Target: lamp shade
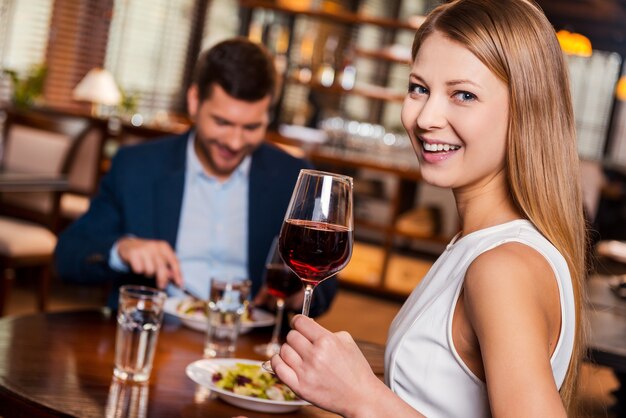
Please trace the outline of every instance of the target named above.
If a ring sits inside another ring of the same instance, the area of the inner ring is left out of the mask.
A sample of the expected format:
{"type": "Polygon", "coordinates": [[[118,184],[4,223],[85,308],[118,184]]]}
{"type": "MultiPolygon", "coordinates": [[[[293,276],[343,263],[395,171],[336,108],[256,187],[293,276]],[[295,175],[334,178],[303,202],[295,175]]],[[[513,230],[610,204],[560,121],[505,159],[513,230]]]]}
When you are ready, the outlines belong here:
{"type": "Polygon", "coordinates": [[[111,74],[107,70],[100,68],[95,68],[90,70],[73,90],[73,98],[76,100],[82,100],[104,105],[117,105],[121,99],[121,94],[111,74]]]}

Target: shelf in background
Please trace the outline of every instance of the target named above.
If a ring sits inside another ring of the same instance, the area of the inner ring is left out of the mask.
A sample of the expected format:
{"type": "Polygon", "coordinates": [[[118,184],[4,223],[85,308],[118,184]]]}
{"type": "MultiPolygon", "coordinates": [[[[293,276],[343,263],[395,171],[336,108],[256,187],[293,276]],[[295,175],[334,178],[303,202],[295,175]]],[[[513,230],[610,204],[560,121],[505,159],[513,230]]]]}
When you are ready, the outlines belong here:
{"type": "Polygon", "coordinates": [[[393,19],[382,18],[352,13],[344,11],[307,10],[274,4],[267,1],[257,0],[240,0],[240,6],[248,8],[260,8],[277,11],[290,14],[296,14],[323,19],[329,21],[352,25],[355,24],[368,24],[386,28],[399,29],[403,29],[415,31],[419,26],[408,22],[400,21],[393,19]]]}
{"type": "Polygon", "coordinates": [[[293,77],[288,80],[293,83],[309,87],[314,90],[337,95],[342,95],[347,94],[356,95],[370,99],[391,102],[396,102],[400,103],[404,101],[406,94],[387,88],[373,85],[359,84],[355,85],[352,89],[345,89],[338,85],[334,84],[331,86],[327,87],[317,82],[305,82],[293,77]]]}
{"type": "Polygon", "coordinates": [[[386,50],[367,50],[356,48],[355,52],[358,57],[361,57],[375,59],[388,61],[401,64],[410,65],[411,61],[411,58],[406,59],[402,57],[393,54],[386,50]]]}
{"type": "Polygon", "coordinates": [[[400,237],[418,241],[425,241],[433,243],[434,248],[433,253],[438,255],[443,251],[439,250],[450,242],[451,238],[444,235],[408,232],[407,230],[384,225],[361,218],[355,217],[354,221],[357,226],[387,234],[393,234],[400,237]]]}
{"type": "Polygon", "coordinates": [[[394,233],[399,236],[416,240],[424,240],[438,244],[444,246],[448,244],[451,239],[451,237],[440,235],[430,235],[410,233],[405,230],[395,228],[394,233]]]}
{"type": "Polygon", "coordinates": [[[421,181],[421,176],[415,156],[415,164],[401,164],[392,156],[388,159],[384,159],[379,156],[371,156],[361,152],[346,150],[333,150],[326,146],[304,142],[297,139],[284,136],[275,131],[269,131],[267,135],[269,141],[278,144],[297,147],[303,150],[305,156],[314,162],[358,169],[362,168],[375,170],[395,175],[406,180],[421,181]]]}
{"type": "Polygon", "coordinates": [[[401,301],[405,299],[418,284],[432,265],[432,261],[403,255],[393,254],[390,257],[384,286],[381,277],[383,262],[385,255],[382,247],[355,241],[351,260],[348,265],[339,275],[339,281],[340,285],[360,291],[401,301]]]}

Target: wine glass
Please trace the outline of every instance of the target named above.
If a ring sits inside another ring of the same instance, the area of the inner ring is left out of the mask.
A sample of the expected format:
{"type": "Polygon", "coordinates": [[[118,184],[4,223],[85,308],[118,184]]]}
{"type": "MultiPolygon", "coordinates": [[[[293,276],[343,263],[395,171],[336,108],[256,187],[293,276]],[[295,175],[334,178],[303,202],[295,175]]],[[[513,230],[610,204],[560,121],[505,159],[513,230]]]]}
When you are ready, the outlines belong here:
{"type": "Polygon", "coordinates": [[[314,170],[301,170],[291,198],[279,236],[279,250],[285,262],[303,282],[305,290],[302,314],[308,316],[313,292],[318,284],[343,269],[349,262],[352,251],[353,236],[352,195],[353,181],[351,177],[314,170]]]}
{"type": "Polygon", "coordinates": [[[278,250],[278,237],[275,237],[270,248],[266,261],[265,278],[265,282],[268,293],[276,298],[276,313],[275,324],[270,342],[254,346],[255,352],[270,357],[279,352],[280,348],[279,337],[283,320],[284,305],[286,298],[293,295],[302,289],[302,284],[300,280],[284,262],[278,250]]]}
{"type": "MultiPolygon", "coordinates": [[[[300,171],[285,217],[279,236],[279,251],[284,261],[304,284],[304,299],[302,314],[308,316],[314,289],[321,282],[337,273],[347,265],[351,257],[353,240],[353,209],[352,197],[353,181],[351,177],[327,172],[306,169],[300,171]]],[[[262,365],[264,369],[271,372],[271,365],[269,360],[262,365]]]]}

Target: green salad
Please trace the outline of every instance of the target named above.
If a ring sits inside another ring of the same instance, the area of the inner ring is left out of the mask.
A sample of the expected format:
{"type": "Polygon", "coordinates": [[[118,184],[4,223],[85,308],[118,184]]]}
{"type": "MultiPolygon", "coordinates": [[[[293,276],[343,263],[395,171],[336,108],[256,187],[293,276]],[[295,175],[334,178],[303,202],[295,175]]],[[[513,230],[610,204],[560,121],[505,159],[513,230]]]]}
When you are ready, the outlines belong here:
{"type": "Polygon", "coordinates": [[[224,366],[212,374],[212,382],[218,387],[232,392],[236,394],[278,401],[293,401],[298,399],[293,391],[280,381],[273,375],[263,370],[260,365],[256,364],[235,363],[235,365],[230,367],[224,366]]]}

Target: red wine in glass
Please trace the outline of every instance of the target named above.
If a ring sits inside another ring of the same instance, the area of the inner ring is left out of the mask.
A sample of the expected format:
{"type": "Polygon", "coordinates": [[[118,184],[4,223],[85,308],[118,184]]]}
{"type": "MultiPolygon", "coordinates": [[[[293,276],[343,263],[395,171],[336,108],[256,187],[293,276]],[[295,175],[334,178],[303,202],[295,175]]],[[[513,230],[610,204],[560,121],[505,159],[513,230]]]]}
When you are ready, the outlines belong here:
{"type": "Polygon", "coordinates": [[[285,299],[293,295],[302,290],[302,282],[284,262],[278,251],[278,236],[273,241],[266,261],[265,282],[268,293],[276,298],[276,309],[275,324],[271,339],[268,343],[257,345],[254,347],[254,351],[262,355],[269,357],[279,352],[280,348],[280,344],[279,340],[285,303],[285,299]]]}
{"type": "Polygon", "coordinates": [[[305,291],[302,313],[308,315],[314,289],[318,283],[335,274],[346,266],[351,256],[353,235],[352,202],[353,181],[351,177],[315,170],[301,170],[289,203],[279,237],[279,251],[284,261],[303,282],[305,291]]]}
{"type": "Polygon", "coordinates": [[[279,246],[282,256],[286,263],[301,279],[306,284],[316,285],[321,281],[333,275],[344,268],[350,259],[352,244],[352,232],[345,226],[316,221],[289,219],[284,224],[281,232],[279,246]]]}
{"type": "MultiPolygon", "coordinates": [[[[300,279],[304,285],[304,298],[302,314],[308,316],[314,289],[322,281],[342,270],[347,264],[351,256],[353,240],[352,197],[353,181],[351,177],[314,170],[301,170],[289,203],[279,237],[279,251],[284,261],[300,279]]],[[[265,370],[271,371],[271,365],[269,361],[262,364],[265,370]]]]}
{"type": "Polygon", "coordinates": [[[302,289],[302,283],[296,275],[284,264],[275,264],[267,266],[265,279],[269,294],[277,298],[284,299],[295,294],[302,289]]]}

